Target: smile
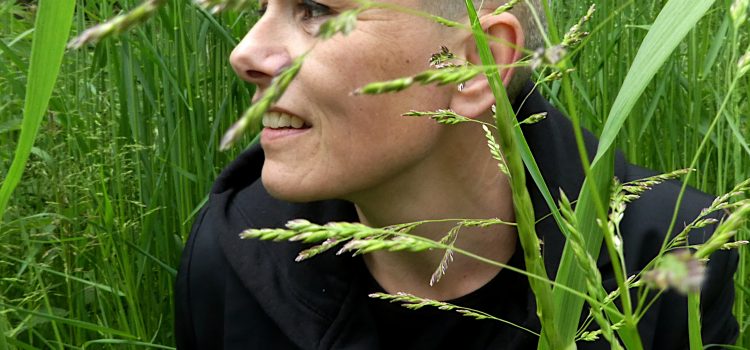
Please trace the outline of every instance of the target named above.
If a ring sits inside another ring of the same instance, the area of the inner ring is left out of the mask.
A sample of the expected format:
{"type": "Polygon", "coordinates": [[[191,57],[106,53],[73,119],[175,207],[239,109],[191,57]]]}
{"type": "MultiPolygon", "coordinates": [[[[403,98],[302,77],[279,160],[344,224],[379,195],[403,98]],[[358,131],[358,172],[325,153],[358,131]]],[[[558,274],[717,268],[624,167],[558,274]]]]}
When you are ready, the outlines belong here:
{"type": "Polygon", "coordinates": [[[292,128],[293,129],[302,129],[310,126],[306,126],[304,120],[298,117],[284,113],[278,112],[268,112],[263,116],[262,121],[263,127],[267,128],[276,129],[292,128]]]}

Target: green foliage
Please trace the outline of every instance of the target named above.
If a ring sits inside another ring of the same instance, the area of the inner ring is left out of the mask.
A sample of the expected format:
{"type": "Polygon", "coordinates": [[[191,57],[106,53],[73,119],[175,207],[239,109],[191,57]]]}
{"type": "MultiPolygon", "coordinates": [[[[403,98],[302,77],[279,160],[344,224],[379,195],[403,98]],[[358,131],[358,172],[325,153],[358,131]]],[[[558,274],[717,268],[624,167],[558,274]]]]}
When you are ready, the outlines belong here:
{"type": "MultiPolygon", "coordinates": [[[[15,348],[173,348],[172,285],[180,252],[191,223],[217,173],[237,152],[218,153],[222,133],[245,111],[254,89],[236,78],[226,62],[230,50],[254,19],[243,13],[224,13],[214,17],[202,8],[183,1],[168,1],[162,9],[150,8],[146,24],[110,31],[121,36],[67,54],[60,67],[60,79],[47,108],[43,89],[37,89],[29,65],[45,30],[33,24],[39,8],[32,2],[0,2],[0,154],[0,169],[6,188],[12,179],[9,159],[24,155],[15,149],[21,136],[30,157],[0,227],[0,340],[15,348]],[[21,135],[21,125],[33,121],[41,130],[38,137],[21,135]]],[[[561,345],[572,339],[612,338],[616,332],[627,348],[638,348],[632,321],[644,312],[640,305],[631,310],[613,302],[620,293],[603,294],[595,274],[574,273],[575,269],[590,270],[593,249],[602,244],[585,233],[604,232],[616,256],[616,225],[598,225],[594,218],[609,219],[610,197],[619,209],[646,184],[622,184],[610,195],[611,171],[604,151],[617,144],[633,162],[664,171],[685,168],[698,170],[685,181],[713,194],[730,192],[704,214],[733,207],[738,212],[699,255],[724,247],[728,239],[748,240],[746,190],[737,190],[734,185],[750,177],[750,113],[749,42],[746,1],[669,1],[561,0],[548,3],[552,44],[561,43],[538,54],[540,87],[556,106],[604,138],[600,151],[588,172],[596,178],[574,210],[568,200],[558,207],[547,190],[542,190],[556,220],[573,240],[566,259],[571,279],[580,274],[579,284],[550,282],[533,266],[537,245],[526,235],[530,271],[516,271],[529,276],[541,296],[552,290],[556,307],[546,307],[543,322],[557,325],[561,335],[547,339],[561,345]],[[601,330],[592,332],[575,331],[584,300],[601,330]],[[562,38],[555,28],[572,28],[562,38]],[[598,12],[589,11],[594,1],[598,12]]],[[[364,253],[376,250],[446,249],[445,264],[437,267],[435,280],[448,265],[452,253],[472,255],[452,246],[450,236],[437,243],[407,234],[423,222],[376,230],[338,224],[338,236],[330,236],[331,227],[313,227],[316,231],[299,237],[301,230],[255,231],[257,237],[313,240],[323,243],[300,253],[301,260],[342,244],[346,252],[364,253]]],[[[456,84],[497,67],[454,66],[444,51],[438,69],[401,80],[368,86],[375,93],[404,88],[416,82],[456,84]]],[[[77,2],[74,33],[121,12],[155,3],[129,0],[77,2]]],[[[737,346],[750,347],[749,253],[742,249],[735,310],[742,331],[737,346]]],[[[504,128],[514,135],[498,135],[504,150],[513,139],[534,183],[545,188],[515,121],[504,128]]],[[[495,318],[486,314],[412,296],[373,295],[414,307],[435,307],[477,318],[495,318]]],[[[664,261],[649,267],[654,276],[669,269],[683,271],[696,260],[666,255],[664,261]]],[[[507,160],[500,155],[489,126],[486,130],[488,143],[503,171],[515,174],[524,171],[517,159],[507,160]]],[[[408,115],[429,117],[447,125],[467,121],[451,111],[412,112],[408,115]]],[[[353,31],[357,11],[329,25],[326,36],[353,31]]],[[[491,220],[455,220],[455,233],[461,227],[508,224],[491,220]]],[[[688,229],[714,223],[702,216],[667,246],[680,247],[688,229]]],[[[641,283],[623,270],[617,281],[623,290],[641,283]]],[[[201,1],[212,11],[222,10],[222,0],[201,1]]],[[[507,101],[499,101],[498,116],[509,116],[507,101]]],[[[690,326],[697,333],[697,308],[692,308],[690,326]]],[[[398,6],[365,2],[366,6],[399,10],[398,6]]],[[[52,41],[64,44],[67,31],[58,31],[52,41]]],[[[439,23],[471,30],[458,23],[436,18],[439,23]]],[[[231,0],[228,8],[244,5],[246,0],[231,0]]],[[[54,81],[54,75],[44,74],[47,85],[54,81]]],[[[498,98],[504,95],[495,81],[498,98]]],[[[694,292],[689,302],[698,303],[694,292]]]]}
{"type": "MultiPolygon", "coordinates": [[[[172,286],[181,251],[194,216],[221,168],[239,152],[218,152],[220,136],[247,107],[254,88],[237,79],[226,61],[230,51],[254,19],[246,13],[227,13],[215,17],[186,1],[171,1],[149,21],[115,38],[67,52],[62,62],[58,82],[42,120],[40,130],[22,179],[12,196],[0,229],[0,300],[7,339],[11,348],[43,348],[131,349],[174,348],[172,286]]],[[[36,10],[35,2],[3,1],[0,5],[0,126],[0,164],[0,177],[6,177],[18,138],[26,81],[36,10]]],[[[71,36],[104,19],[140,5],[140,1],[77,1],[71,36]]]]}
{"type": "Polygon", "coordinates": [[[68,1],[44,2],[40,3],[36,20],[26,85],[26,92],[23,113],[23,122],[18,144],[13,163],[4,178],[0,192],[0,221],[3,218],[10,196],[21,179],[24,167],[29,155],[57,78],[65,44],[73,15],[74,1],[68,1]]]}

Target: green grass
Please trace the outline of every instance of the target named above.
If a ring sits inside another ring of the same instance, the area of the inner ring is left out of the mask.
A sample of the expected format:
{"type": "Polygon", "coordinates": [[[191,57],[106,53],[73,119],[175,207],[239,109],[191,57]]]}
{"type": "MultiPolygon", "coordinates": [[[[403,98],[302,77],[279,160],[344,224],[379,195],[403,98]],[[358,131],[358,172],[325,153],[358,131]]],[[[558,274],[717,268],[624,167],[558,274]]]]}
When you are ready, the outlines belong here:
{"type": "MultiPolygon", "coordinates": [[[[92,341],[90,348],[144,348],[136,342],[173,346],[172,322],[172,284],[181,248],[195,214],[220,168],[238,152],[220,153],[216,151],[222,132],[248,104],[252,89],[235,79],[226,60],[235,40],[243,34],[250,22],[245,15],[230,14],[217,18],[209,17],[185,1],[173,1],[148,25],[91,49],[67,52],[55,90],[23,179],[11,198],[10,205],[0,227],[0,292],[9,344],[19,348],[79,348],[92,341]]],[[[34,26],[32,9],[4,2],[0,7],[0,25],[6,50],[0,56],[2,95],[0,125],[16,125],[20,120],[31,36],[23,34],[34,26]]],[[[136,1],[78,2],[74,21],[75,32],[135,5],[136,1]]],[[[17,127],[0,133],[0,173],[4,179],[18,134],[17,127]]]]}
{"type": "MultiPolygon", "coordinates": [[[[239,152],[218,152],[221,135],[246,108],[253,89],[236,78],[227,63],[228,53],[253,21],[248,15],[227,13],[213,18],[185,1],[171,0],[150,22],[120,37],[83,50],[67,52],[30,157],[0,225],[0,331],[4,331],[10,348],[119,348],[172,348],[172,284],[181,248],[194,216],[219,170],[239,152]]],[[[730,0],[718,0],[672,53],[631,109],[615,142],[633,162],[665,172],[689,166],[716,115],[718,121],[696,163],[697,170],[688,183],[711,193],[723,193],[750,176],[750,76],[745,76],[731,89],[737,61],[750,44],[747,24],[736,32],[728,16],[730,0]],[[726,97],[726,107],[718,113],[726,97]]],[[[598,10],[587,27],[592,33],[570,63],[576,70],[569,79],[571,94],[560,80],[543,86],[544,93],[564,112],[574,105],[583,125],[600,134],[644,38],[666,1],[561,0],[550,3],[558,32],[564,32],[596,2],[598,10]]],[[[6,180],[20,134],[36,9],[10,1],[0,2],[0,178],[6,180]]],[[[77,1],[72,34],[138,4],[136,0],[110,1],[77,1]]],[[[750,255],[743,249],[738,273],[735,312],[742,328],[738,346],[750,347],[750,255]]],[[[750,239],[750,232],[743,230],[738,239],[750,239]]]]}
{"type": "MultiPolygon", "coordinates": [[[[661,171],[667,171],[689,167],[717,112],[720,117],[717,127],[709,137],[707,147],[700,154],[690,184],[710,193],[719,194],[730,190],[734,185],[750,176],[750,153],[744,146],[750,137],[747,76],[739,80],[736,87],[731,86],[736,74],[736,64],[739,57],[748,47],[748,32],[745,24],[745,30],[733,31],[729,15],[730,1],[718,1],[711,7],[707,16],[700,20],[656,74],[656,78],[647,86],[642,98],[637,100],[618,138],[617,146],[625,151],[630,161],[661,171]],[[726,96],[729,102],[722,112],[718,113],[726,96]]],[[[575,99],[574,103],[588,128],[599,134],[611,119],[605,119],[628,73],[628,69],[657,14],[667,1],[623,2],[596,1],[598,11],[590,26],[593,33],[573,63],[577,70],[572,76],[575,99]]],[[[748,255],[744,250],[736,280],[738,284],[735,311],[743,331],[737,344],[744,347],[750,346],[750,338],[748,332],[747,295],[748,255]]],[[[588,5],[580,1],[568,0],[553,3],[555,12],[569,19],[557,22],[561,28],[568,28],[573,22],[576,13],[583,13],[588,5]]],[[[549,94],[564,111],[569,104],[564,103],[561,83],[550,85],[549,94]]],[[[747,239],[749,233],[745,230],[738,235],[738,239],[747,239]]],[[[692,2],[688,9],[694,9],[692,2]]]]}

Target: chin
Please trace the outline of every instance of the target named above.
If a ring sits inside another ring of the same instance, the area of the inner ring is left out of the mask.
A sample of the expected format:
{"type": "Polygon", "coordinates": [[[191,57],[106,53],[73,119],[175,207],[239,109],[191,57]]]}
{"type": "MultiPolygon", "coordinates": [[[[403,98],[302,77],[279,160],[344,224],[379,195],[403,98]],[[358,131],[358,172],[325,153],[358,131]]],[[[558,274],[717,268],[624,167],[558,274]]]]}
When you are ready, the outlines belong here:
{"type": "Polygon", "coordinates": [[[273,198],[289,202],[298,202],[298,203],[314,201],[318,199],[308,193],[301,191],[293,186],[284,186],[272,181],[267,181],[264,177],[262,180],[263,185],[266,190],[273,198]]]}
{"type": "Polygon", "coordinates": [[[326,192],[321,190],[322,186],[304,185],[299,181],[292,179],[268,175],[264,172],[261,178],[264,187],[269,194],[274,198],[285,201],[298,203],[311,202],[321,200],[330,199],[333,197],[327,196],[326,192]]]}

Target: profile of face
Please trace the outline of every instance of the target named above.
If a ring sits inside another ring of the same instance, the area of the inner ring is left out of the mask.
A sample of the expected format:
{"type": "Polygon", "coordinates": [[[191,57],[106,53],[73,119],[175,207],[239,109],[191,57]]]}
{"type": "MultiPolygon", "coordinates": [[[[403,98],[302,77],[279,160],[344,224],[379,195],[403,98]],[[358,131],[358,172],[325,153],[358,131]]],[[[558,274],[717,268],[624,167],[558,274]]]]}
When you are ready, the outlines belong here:
{"type": "MultiPolygon", "coordinates": [[[[428,58],[451,40],[439,25],[422,18],[390,10],[376,8],[359,14],[356,29],[347,36],[339,35],[327,40],[318,39],[315,35],[325,21],[342,12],[357,6],[354,0],[264,0],[261,5],[265,9],[262,16],[233,51],[229,61],[241,78],[258,86],[255,100],[268,88],[272,78],[295,58],[309,51],[298,75],[278,102],[264,118],[261,144],[266,157],[262,173],[262,181],[269,193],[278,198],[291,201],[307,201],[338,198],[356,201],[376,193],[397,189],[429,169],[440,155],[439,146],[446,136],[445,128],[426,118],[402,117],[403,113],[413,110],[430,111],[449,107],[455,86],[427,86],[413,87],[402,92],[372,96],[353,96],[352,92],[368,83],[393,79],[416,74],[429,68],[428,58]]],[[[418,8],[420,0],[386,0],[397,5],[418,8]]]]}

